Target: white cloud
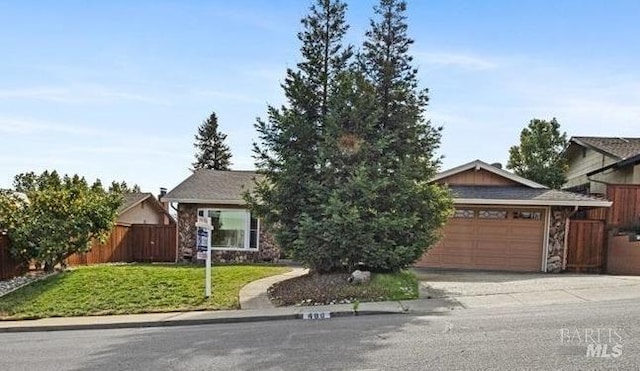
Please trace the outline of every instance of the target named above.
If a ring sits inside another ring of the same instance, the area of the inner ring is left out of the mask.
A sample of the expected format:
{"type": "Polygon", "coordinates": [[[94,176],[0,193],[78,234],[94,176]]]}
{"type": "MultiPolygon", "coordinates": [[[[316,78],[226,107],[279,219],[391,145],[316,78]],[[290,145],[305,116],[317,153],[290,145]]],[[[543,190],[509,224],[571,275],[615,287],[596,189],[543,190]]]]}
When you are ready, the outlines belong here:
{"type": "Polygon", "coordinates": [[[0,100],[36,100],[49,101],[59,103],[70,103],[70,104],[95,102],[104,103],[108,103],[116,101],[130,101],[155,104],[167,104],[166,101],[155,97],[142,94],[134,93],[98,85],[80,84],[65,86],[42,86],[8,89],[0,89],[0,100]]]}
{"type": "Polygon", "coordinates": [[[108,132],[89,127],[84,127],[45,121],[41,121],[17,118],[5,117],[0,117],[0,133],[24,135],[45,134],[54,132],[72,135],[107,135],[108,132]]]}
{"type": "Polygon", "coordinates": [[[418,52],[414,54],[417,63],[433,67],[459,68],[460,69],[478,71],[496,69],[500,64],[495,60],[475,55],[455,52],[418,52]]]}

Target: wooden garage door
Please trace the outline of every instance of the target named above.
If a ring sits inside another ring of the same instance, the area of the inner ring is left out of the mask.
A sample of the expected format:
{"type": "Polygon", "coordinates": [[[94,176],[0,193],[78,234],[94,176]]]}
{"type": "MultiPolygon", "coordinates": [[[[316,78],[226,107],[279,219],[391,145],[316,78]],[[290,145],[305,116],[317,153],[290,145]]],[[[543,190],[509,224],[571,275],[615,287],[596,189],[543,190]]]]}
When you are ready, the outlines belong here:
{"type": "Polygon", "coordinates": [[[542,257],[544,233],[544,209],[525,209],[458,207],[454,216],[446,225],[443,232],[444,236],[440,243],[432,249],[418,262],[417,266],[430,267],[476,269],[524,271],[540,271],[542,257]]]}

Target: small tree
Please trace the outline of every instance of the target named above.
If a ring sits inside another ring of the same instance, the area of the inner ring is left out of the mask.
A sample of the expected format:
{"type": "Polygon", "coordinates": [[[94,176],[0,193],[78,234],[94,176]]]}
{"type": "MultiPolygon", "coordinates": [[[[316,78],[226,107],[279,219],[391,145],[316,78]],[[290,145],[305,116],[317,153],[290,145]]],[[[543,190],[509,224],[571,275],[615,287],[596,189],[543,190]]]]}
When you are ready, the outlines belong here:
{"type": "Polygon", "coordinates": [[[140,186],[137,184],[132,185],[134,186],[129,186],[125,181],[119,182],[113,181],[111,185],[109,187],[109,192],[114,193],[124,194],[127,193],[140,193],[141,191],[140,186]]]}
{"type": "Polygon", "coordinates": [[[512,146],[509,151],[508,169],[512,169],[516,174],[554,189],[560,189],[566,180],[567,161],[561,154],[567,143],[566,133],[560,133],[560,125],[554,117],[551,121],[532,119],[526,128],[522,130],[520,137],[520,145],[512,146]]]}
{"type": "Polygon", "coordinates": [[[197,150],[195,156],[196,160],[192,165],[194,170],[203,169],[224,170],[228,170],[231,164],[230,160],[232,156],[229,147],[225,143],[227,135],[219,131],[216,113],[214,112],[198,127],[198,131],[195,137],[195,141],[194,145],[197,150]]]}
{"type": "Polygon", "coordinates": [[[11,243],[11,254],[26,262],[33,259],[44,264],[45,270],[51,270],[57,264],[64,265],[64,261],[69,255],[88,251],[94,238],[105,242],[114,223],[121,200],[121,194],[105,191],[98,180],[91,186],[79,175],[61,177],[54,171],[50,173],[46,171],[41,174],[27,173],[16,176],[14,184],[15,191],[5,191],[0,194],[0,228],[6,229],[11,243]]]}

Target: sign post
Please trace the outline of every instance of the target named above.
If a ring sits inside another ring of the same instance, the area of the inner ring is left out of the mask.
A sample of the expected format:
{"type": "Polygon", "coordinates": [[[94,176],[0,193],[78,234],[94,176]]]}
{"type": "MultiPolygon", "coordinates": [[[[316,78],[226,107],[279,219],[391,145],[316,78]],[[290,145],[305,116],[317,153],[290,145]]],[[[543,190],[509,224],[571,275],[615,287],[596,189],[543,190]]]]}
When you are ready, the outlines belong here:
{"type": "Polygon", "coordinates": [[[212,281],[211,272],[211,235],[212,231],[211,218],[209,217],[198,217],[198,221],[196,223],[197,228],[205,229],[207,234],[206,243],[206,252],[205,275],[205,297],[207,298],[211,297],[211,279],[212,281]]]}

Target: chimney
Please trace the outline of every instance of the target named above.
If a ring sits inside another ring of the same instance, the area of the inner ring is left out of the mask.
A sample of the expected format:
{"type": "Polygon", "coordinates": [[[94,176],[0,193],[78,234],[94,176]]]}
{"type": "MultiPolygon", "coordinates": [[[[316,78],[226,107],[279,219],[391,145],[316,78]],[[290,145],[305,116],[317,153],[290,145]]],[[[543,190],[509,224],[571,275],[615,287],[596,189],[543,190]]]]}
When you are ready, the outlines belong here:
{"type": "MultiPolygon", "coordinates": [[[[169,212],[169,202],[166,202],[161,199],[167,194],[167,190],[165,187],[161,187],[158,196],[158,200],[166,211],[169,212]]],[[[168,225],[169,223],[169,219],[165,214],[164,219],[164,225],[168,225]]]]}

